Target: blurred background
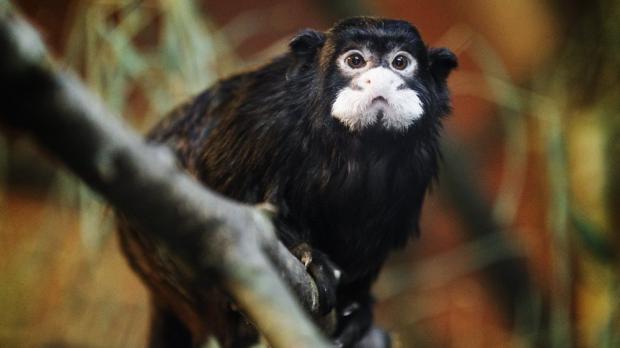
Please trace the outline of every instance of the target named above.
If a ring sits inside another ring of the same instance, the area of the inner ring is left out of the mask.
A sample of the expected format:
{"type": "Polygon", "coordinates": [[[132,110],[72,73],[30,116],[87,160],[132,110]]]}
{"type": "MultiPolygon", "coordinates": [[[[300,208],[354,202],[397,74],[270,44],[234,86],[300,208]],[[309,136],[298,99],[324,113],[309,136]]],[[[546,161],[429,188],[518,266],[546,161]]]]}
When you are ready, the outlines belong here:
{"type": "MultiPolygon", "coordinates": [[[[390,331],[399,347],[620,347],[620,79],[620,2],[614,0],[426,1],[262,0],[246,1],[22,0],[13,2],[37,28],[62,67],[76,72],[107,104],[140,132],[146,132],[167,110],[230,73],[256,66],[284,51],[292,34],[305,27],[327,29],[339,18],[362,14],[406,19],[416,25],[429,45],[449,47],[459,55],[460,67],[449,79],[455,112],[445,123],[442,176],[425,203],[421,237],[391,257],[376,285],[376,322],[390,331]]],[[[0,347],[143,347],[148,313],[146,292],[119,253],[111,217],[102,201],[27,140],[10,134],[0,134],[0,347]]]]}

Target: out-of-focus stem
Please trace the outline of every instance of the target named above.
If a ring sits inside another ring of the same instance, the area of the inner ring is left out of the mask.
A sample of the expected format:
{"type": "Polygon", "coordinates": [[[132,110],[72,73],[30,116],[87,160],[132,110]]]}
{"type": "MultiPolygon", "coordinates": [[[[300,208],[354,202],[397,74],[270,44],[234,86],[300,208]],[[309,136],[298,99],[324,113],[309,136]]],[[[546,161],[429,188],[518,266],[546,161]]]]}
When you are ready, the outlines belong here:
{"type": "Polygon", "coordinates": [[[549,189],[549,214],[548,218],[549,228],[551,232],[552,246],[551,250],[553,275],[551,299],[550,325],[551,335],[551,347],[558,348],[569,348],[573,346],[571,334],[572,276],[570,261],[570,245],[568,232],[569,206],[569,189],[567,173],[567,163],[565,149],[565,140],[563,134],[563,120],[558,108],[549,101],[543,101],[535,107],[535,111],[540,121],[540,131],[546,154],[549,189]]]}

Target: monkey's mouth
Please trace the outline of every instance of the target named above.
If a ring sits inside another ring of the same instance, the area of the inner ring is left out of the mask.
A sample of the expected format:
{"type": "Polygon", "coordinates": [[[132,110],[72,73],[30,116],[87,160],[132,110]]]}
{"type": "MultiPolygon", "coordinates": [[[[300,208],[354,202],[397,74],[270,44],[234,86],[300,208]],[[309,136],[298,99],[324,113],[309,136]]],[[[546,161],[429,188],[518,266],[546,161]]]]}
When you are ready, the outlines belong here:
{"type": "Polygon", "coordinates": [[[389,104],[386,98],[382,96],[377,96],[373,98],[368,106],[369,115],[374,115],[374,119],[376,119],[372,122],[376,125],[381,125],[386,113],[386,109],[389,108],[389,104]]]}
{"type": "Polygon", "coordinates": [[[385,98],[382,96],[378,96],[374,98],[373,98],[371,102],[371,104],[381,103],[386,104],[388,103],[386,98],[385,98]]]}
{"type": "Polygon", "coordinates": [[[384,117],[384,113],[383,110],[382,110],[378,111],[378,112],[376,116],[376,118],[378,122],[381,122],[384,117]]]}
{"type": "Polygon", "coordinates": [[[377,96],[371,100],[371,106],[378,106],[378,110],[376,114],[376,120],[380,123],[384,117],[384,108],[389,105],[386,98],[382,96],[377,96]]]}

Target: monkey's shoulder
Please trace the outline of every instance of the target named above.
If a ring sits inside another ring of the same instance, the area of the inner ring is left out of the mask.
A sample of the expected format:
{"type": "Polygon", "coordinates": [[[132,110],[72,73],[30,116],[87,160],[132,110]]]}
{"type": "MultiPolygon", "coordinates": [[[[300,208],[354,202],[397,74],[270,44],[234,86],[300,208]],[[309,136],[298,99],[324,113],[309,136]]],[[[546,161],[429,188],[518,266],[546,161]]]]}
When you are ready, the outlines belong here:
{"type": "Polygon", "coordinates": [[[283,55],[258,68],[236,74],[218,81],[211,86],[188,101],[174,108],[155,125],[147,135],[147,139],[153,143],[161,143],[167,145],[174,150],[184,166],[189,166],[188,158],[192,157],[192,152],[201,152],[206,141],[211,138],[215,130],[218,138],[225,136],[237,137],[241,134],[222,134],[238,132],[248,133],[247,131],[259,127],[264,131],[266,126],[273,127],[283,123],[273,122],[273,116],[284,117],[292,100],[298,100],[291,97],[290,83],[287,78],[287,72],[290,68],[291,60],[288,55],[283,55]]]}

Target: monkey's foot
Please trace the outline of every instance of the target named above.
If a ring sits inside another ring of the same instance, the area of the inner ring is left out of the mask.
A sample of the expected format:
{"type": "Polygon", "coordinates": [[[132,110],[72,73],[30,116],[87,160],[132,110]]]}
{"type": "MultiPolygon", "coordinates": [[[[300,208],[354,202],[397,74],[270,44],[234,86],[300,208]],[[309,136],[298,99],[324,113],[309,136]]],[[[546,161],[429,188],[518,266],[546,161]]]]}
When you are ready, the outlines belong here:
{"type": "Polygon", "coordinates": [[[391,348],[391,340],[388,334],[383,330],[372,325],[373,316],[372,315],[372,309],[370,304],[362,304],[354,302],[343,308],[339,315],[339,326],[333,342],[336,347],[342,348],[346,347],[365,348],[391,348]]]}
{"type": "Polygon", "coordinates": [[[303,243],[292,249],[292,253],[302,262],[315,282],[319,293],[319,315],[323,316],[329,313],[336,305],[336,296],[338,284],[341,276],[341,271],[326,255],[319,251],[311,248],[308,244],[303,243]]]}

